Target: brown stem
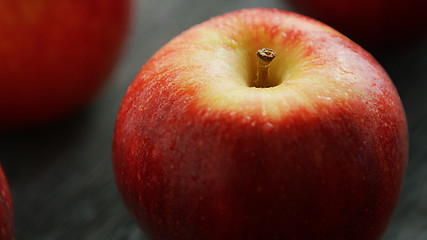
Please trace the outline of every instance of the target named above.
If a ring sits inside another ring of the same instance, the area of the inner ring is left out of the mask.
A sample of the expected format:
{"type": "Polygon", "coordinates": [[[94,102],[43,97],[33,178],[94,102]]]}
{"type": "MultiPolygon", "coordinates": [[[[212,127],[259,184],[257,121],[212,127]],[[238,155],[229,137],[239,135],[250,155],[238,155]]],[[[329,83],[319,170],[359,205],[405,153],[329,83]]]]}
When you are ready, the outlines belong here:
{"type": "Polygon", "coordinates": [[[254,86],[260,88],[265,87],[269,87],[269,66],[272,60],[275,58],[276,54],[273,50],[265,48],[258,50],[256,54],[258,58],[257,77],[254,83],[254,86]]]}

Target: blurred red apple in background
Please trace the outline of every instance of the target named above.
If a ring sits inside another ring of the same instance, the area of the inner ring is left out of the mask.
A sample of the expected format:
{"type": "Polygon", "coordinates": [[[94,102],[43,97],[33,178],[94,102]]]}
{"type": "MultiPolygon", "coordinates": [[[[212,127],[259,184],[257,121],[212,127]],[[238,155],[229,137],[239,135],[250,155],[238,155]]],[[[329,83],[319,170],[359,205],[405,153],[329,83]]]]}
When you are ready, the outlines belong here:
{"type": "Polygon", "coordinates": [[[303,13],[307,15],[323,22],[335,28],[359,44],[370,49],[379,49],[393,46],[398,46],[415,38],[423,36],[427,33],[427,18],[425,12],[427,6],[425,0],[325,0],[287,0],[303,13]]]}
{"type": "Polygon", "coordinates": [[[258,8],[238,11],[214,18],[192,28],[173,39],[161,49],[145,64],[128,89],[118,113],[113,143],[113,159],[117,185],[128,208],[151,239],[327,239],[366,240],[379,239],[387,228],[400,192],[407,161],[408,139],[405,113],[396,89],[385,71],[372,56],[356,44],[328,26],[307,17],[279,10],[258,8]]]}
{"type": "Polygon", "coordinates": [[[130,0],[22,0],[18,1],[0,0],[0,110],[1,114],[0,123],[0,128],[12,128],[39,124],[56,119],[80,107],[90,100],[106,79],[118,57],[126,32],[129,20],[130,0]]]}
{"type": "Polygon", "coordinates": [[[1,167],[0,168],[0,239],[3,240],[10,240],[14,239],[13,226],[13,216],[12,203],[11,196],[6,178],[3,171],[1,167]]]}

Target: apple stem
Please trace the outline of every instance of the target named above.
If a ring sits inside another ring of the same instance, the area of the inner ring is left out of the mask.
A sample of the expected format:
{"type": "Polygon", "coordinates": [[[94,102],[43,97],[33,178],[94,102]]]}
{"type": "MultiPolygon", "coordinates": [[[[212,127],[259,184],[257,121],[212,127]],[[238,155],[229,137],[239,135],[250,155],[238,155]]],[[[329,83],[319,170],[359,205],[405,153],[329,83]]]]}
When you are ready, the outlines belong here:
{"type": "Polygon", "coordinates": [[[254,86],[258,88],[268,87],[270,86],[269,81],[269,66],[272,60],[275,58],[276,54],[273,50],[265,48],[258,50],[256,54],[258,58],[257,77],[254,83],[254,86]]]}

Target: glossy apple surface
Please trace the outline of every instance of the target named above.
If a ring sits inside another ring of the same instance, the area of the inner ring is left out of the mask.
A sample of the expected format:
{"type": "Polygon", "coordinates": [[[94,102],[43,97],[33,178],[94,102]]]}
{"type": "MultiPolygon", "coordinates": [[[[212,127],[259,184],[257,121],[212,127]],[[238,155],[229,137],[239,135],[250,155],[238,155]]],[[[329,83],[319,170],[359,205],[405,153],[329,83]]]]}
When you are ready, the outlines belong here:
{"type": "Polygon", "coordinates": [[[106,79],[119,55],[120,49],[125,36],[129,18],[129,8],[130,0],[90,0],[86,1],[64,0],[24,0],[16,1],[0,0],[0,110],[1,114],[0,123],[0,129],[35,125],[45,123],[66,115],[89,101],[99,89],[106,79]]]}
{"type": "Polygon", "coordinates": [[[402,44],[406,44],[412,40],[427,34],[427,19],[425,15],[426,2],[423,0],[349,0],[344,1],[338,0],[286,0],[293,4],[296,8],[307,15],[323,22],[335,28],[356,42],[369,49],[386,49],[390,47],[398,47],[402,44]]]}
{"type": "Polygon", "coordinates": [[[293,13],[271,9],[256,8],[237,11],[214,18],[190,29],[175,38],[162,48],[145,64],[128,89],[118,114],[113,143],[113,161],[118,187],[126,204],[145,232],[152,239],[379,239],[387,227],[400,192],[406,166],[408,141],[405,113],[397,92],[387,74],[374,58],[360,47],[333,29],[312,19],[293,13]],[[271,62],[269,87],[252,87],[257,74],[257,50],[262,48],[274,49],[277,57],[271,62]]]}
{"type": "Polygon", "coordinates": [[[0,168],[0,239],[3,240],[14,240],[13,225],[13,216],[12,203],[11,196],[6,178],[1,167],[0,168]]]}

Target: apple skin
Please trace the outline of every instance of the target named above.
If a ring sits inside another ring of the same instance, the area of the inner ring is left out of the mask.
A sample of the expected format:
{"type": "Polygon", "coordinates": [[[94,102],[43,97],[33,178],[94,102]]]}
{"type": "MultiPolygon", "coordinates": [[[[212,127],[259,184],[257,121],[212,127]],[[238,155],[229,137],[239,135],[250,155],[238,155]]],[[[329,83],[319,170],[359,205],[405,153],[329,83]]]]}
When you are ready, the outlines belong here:
{"type": "Polygon", "coordinates": [[[323,22],[333,27],[364,47],[374,50],[385,49],[406,44],[411,41],[427,34],[427,19],[425,16],[425,0],[349,0],[345,1],[337,0],[287,0],[298,10],[307,15],[323,22]]]}
{"type": "Polygon", "coordinates": [[[0,239],[3,240],[12,240],[16,238],[14,238],[13,225],[13,214],[11,194],[9,188],[7,181],[7,180],[1,167],[0,168],[0,239]]]}
{"type": "Polygon", "coordinates": [[[298,14],[272,9],[256,8],[236,11],[212,19],[187,30],[164,46],[145,64],[128,89],[119,110],[113,139],[113,163],[117,184],[125,203],[144,231],[152,239],[362,239],[379,239],[387,228],[400,193],[407,162],[408,140],[406,117],[398,94],[386,72],[369,53],[333,29],[321,23],[298,14]],[[277,55],[271,64],[270,76],[274,79],[283,79],[277,86],[268,88],[249,87],[248,81],[254,74],[256,51],[265,47],[275,50],[277,55]]]}
{"type": "Polygon", "coordinates": [[[19,128],[48,123],[72,112],[88,102],[100,88],[112,69],[119,56],[120,50],[127,32],[130,10],[130,0],[94,0],[86,1],[64,0],[30,0],[14,1],[0,0],[0,58],[2,62],[0,66],[0,111],[2,115],[0,122],[0,129],[19,128]]]}

